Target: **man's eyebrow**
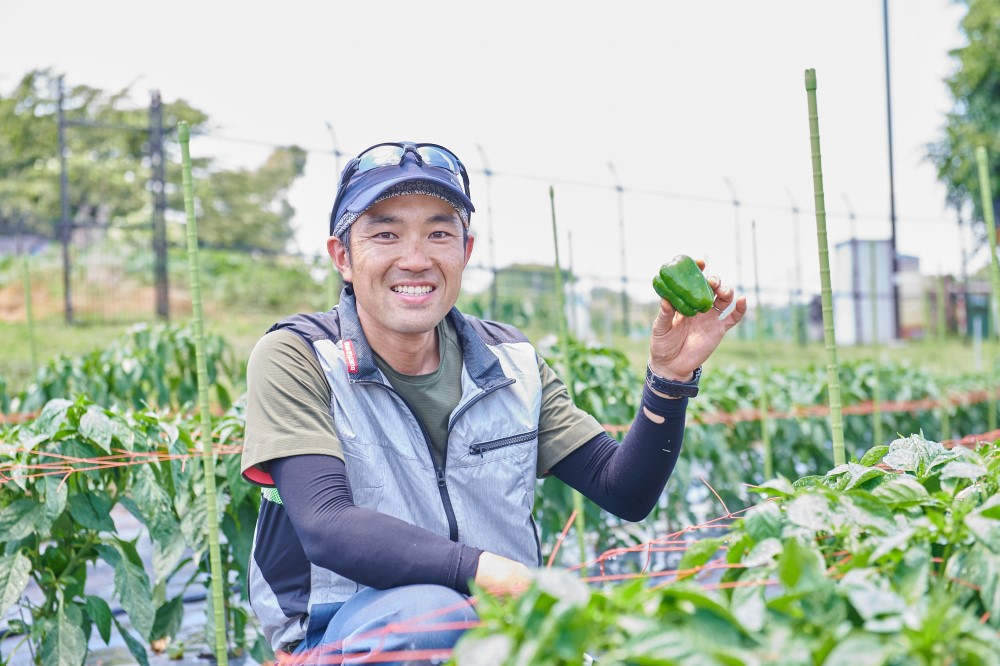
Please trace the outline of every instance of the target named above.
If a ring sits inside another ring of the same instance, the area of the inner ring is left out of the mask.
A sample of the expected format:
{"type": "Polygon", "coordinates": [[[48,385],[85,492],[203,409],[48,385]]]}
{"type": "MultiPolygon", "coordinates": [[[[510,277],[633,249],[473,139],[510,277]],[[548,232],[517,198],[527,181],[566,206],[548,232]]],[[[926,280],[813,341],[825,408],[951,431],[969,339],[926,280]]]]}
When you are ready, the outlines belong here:
{"type": "MultiPolygon", "coordinates": [[[[357,221],[366,226],[370,226],[402,223],[401,217],[386,213],[375,215],[365,215],[357,221]]],[[[426,218],[425,223],[456,223],[461,224],[461,221],[457,214],[437,213],[426,218]]]]}
{"type": "Polygon", "coordinates": [[[401,223],[401,219],[397,216],[389,214],[381,214],[379,215],[365,215],[358,221],[365,225],[396,224],[401,223]]]}
{"type": "Polygon", "coordinates": [[[461,222],[457,214],[438,213],[426,219],[427,222],[456,222],[461,223],[461,222]]]}

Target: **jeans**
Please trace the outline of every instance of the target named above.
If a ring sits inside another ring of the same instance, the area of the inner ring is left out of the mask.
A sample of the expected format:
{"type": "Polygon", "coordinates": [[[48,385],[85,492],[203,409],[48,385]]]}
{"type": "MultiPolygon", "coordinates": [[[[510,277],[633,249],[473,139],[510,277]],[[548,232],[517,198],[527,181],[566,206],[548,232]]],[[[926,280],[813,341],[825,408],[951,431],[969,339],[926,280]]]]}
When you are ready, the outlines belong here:
{"type": "Polygon", "coordinates": [[[346,602],[314,606],[310,614],[306,638],[293,652],[292,664],[351,664],[370,663],[407,665],[445,663],[450,656],[450,652],[464,630],[479,620],[466,596],[448,588],[436,585],[410,585],[384,590],[366,588],[346,602]],[[399,652],[397,661],[385,661],[389,652],[399,652]]]}

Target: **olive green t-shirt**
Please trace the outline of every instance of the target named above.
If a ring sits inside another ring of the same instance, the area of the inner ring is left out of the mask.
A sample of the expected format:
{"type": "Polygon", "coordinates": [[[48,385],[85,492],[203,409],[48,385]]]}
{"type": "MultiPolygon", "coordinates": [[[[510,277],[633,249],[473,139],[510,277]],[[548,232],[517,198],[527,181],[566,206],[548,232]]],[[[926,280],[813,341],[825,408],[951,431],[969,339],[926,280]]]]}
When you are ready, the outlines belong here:
{"type": "MultiPolygon", "coordinates": [[[[278,330],[263,336],[252,351],[247,368],[247,389],[246,428],[241,470],[254,466],[266,468],[267,460],[302,454],[321,454],[344,458],[331,413],[331,389],[315,352],[307,342],[292,331],[278,330]]],[[[596,419],[573,404],[563,383],[539,355],[538,361],[542,392],[539,427],[537,473],[540,477],[571,452],[604,430],[596,419]]],[[[447,419],[451,409],[443,413],[451,398],[427,398],[438,404],[431,406],[407,397],[418,418],[439,424],[424,422],[428,432],[436,430],[442,451],[447,435],[447,419]]],[[[447,383],[446,391],[461,391],[460,379],[462,368],[460,355],[452,367],[450,357],[453,351],[447,331],[443,337],[443,366],[422,390],[433,393],[447,383]]],[[[455,349],[460,350],[460,342],[452,328],[451,334],[455,349]]],[[[428,379],[426,375],[409,378],[410,384],[428,379]]]]}
{"type": "Polygon", "coordinates": [[[436,461],[440,465],[447,447],[449,417],[461,399],[462,390],[461,386],[462,362],[461,347],[454,327],[446,319],[437,325],[438,348],[440,361],[437,369],[430,373],[419,375],[405,375],[394,370],[381,356],[373,352],[376,365],[387,377],[391,386],[402,396],[426,431],[431,441],[436,461]]]}

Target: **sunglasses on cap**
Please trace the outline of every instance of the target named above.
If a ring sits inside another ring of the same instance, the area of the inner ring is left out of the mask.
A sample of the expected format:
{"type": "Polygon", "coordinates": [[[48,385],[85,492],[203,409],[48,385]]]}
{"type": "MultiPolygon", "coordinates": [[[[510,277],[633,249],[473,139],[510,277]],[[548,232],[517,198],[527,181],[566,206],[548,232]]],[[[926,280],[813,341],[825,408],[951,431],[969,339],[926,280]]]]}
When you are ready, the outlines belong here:
{"type": "Polygon", "coordinates": [[[349,162],[342,173],[333,210],[335,214],[339,211],[344,195],[353,179],[374,170],[402,166],[408,153],[422,167],[431,167],[443,169],[460,180],[466,196],[471,197],[467,170],[457,156],[445,147],[431,143],[388,142],[371,146],[349,162]]]}

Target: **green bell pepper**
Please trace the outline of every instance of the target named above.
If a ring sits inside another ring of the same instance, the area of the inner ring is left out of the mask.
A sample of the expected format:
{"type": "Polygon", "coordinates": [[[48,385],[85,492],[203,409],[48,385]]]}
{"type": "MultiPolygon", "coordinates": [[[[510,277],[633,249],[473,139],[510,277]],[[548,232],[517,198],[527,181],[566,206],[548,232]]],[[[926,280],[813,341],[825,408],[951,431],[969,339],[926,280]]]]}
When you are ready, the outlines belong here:
{"type": "Polygon", "coordinates": [[[682,314],[689,317],[701,312],[706,312],[712,308],[715,295],[705,276],[694,260],[686,255],[677,255],[674,259],[662,266],[652,282],[654,289],[660,297],[669,301],[674,308],[682,314]]]}

